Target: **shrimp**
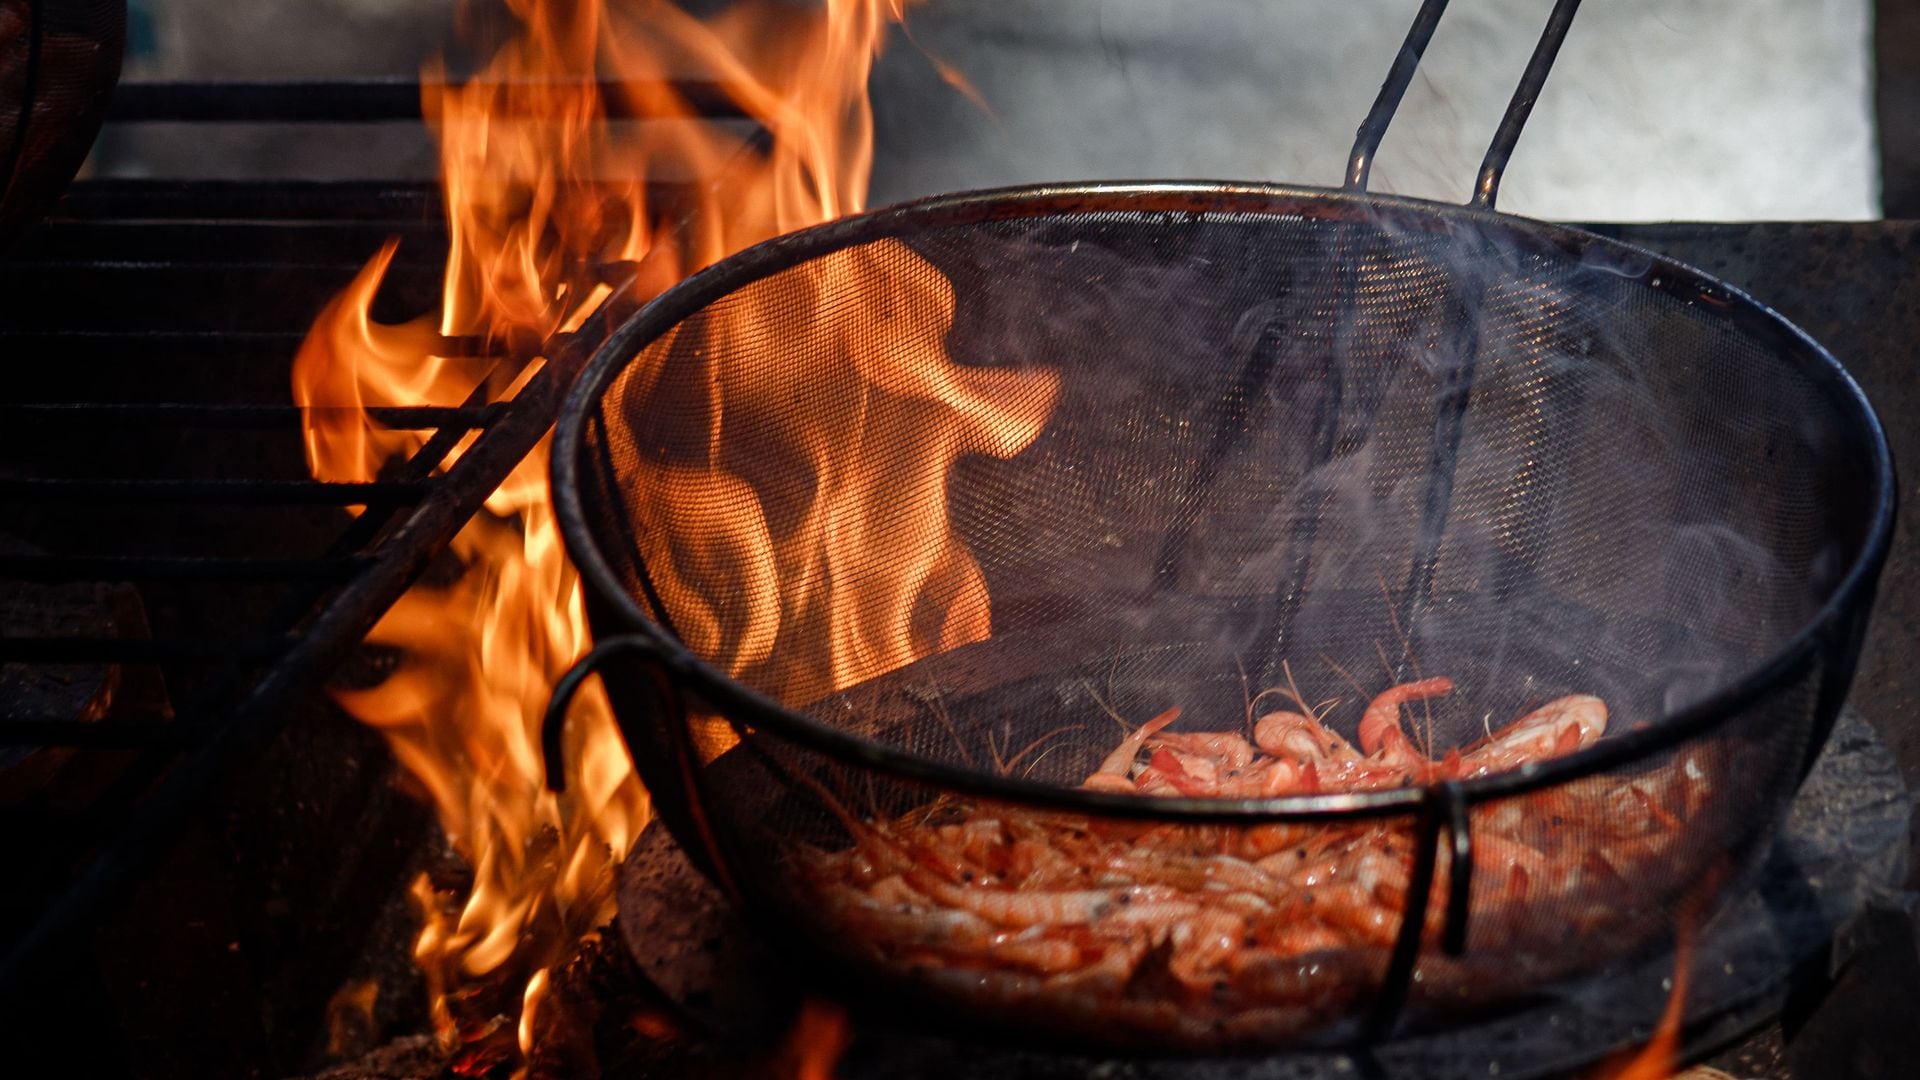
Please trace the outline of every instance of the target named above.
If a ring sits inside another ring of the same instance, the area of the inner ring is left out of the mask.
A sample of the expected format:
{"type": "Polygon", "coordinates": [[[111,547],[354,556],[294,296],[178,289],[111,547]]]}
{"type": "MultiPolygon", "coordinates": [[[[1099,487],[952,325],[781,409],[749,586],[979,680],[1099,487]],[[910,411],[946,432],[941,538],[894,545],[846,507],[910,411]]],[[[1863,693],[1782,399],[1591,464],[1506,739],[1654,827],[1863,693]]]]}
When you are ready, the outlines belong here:
{"type": "MultiPolygon", "coordinates": [[[[1137,1030],[1142,1045],[1219,1046],[1276,1031],[1320,1029],[1356,1014],[1403,930],[1416,857],[1405,821],[1278,821],[1235,827],[1034,810],[950,798],[883,820],[861,819],[818,784],[816,791],[853,840],[839,850],[799,849],[792,861],[793,881],[819,901],[810,910],[873,962],[975,1003],[988,1002],[1038,1026],[1137,1030]]],[[[1575,694],[1549,701],[1478,742],[1431,759],[1401,725],[1403,706],[1452,692],[1451,679],[1430,678],[1390,687],[1369,702],[1352,742],[1326,727],[1293,689],[1300,710],[1260,714],[1250,732],[1166,732],[1181,712],[1170,708],[1127,733],[1083,784],[1089,790],[1160,796],[1263,798],[1467,779],[1572,752],[1605,736],[1609,715],[1599,698],[1575,694]]],[[[1706,810],[1717,780],[1706,756],[1680,752],[1658,768],[1590,777],[1473,807],[1475,933],[1550,952],[1560,933],[1606,933],[1619,918],[1609,907],[1585,900],[1595,882],[1644,881],[1652,863],[1673,862],[1689,821],[1706,810]]],[[[1422,936],[1435,945],[1445,921],[1444,905],[1429,904],[1422,936]]],[[[1444,895],[1454,866],[1443,851],[1431,888],[1444,895]]],[[[1424,970],[1448,979],[1445,964],[1424,970]]]]}
{"type": "Polygon", "coordinates": [[[1164,749],[1157,749],[1152,752],[1147,765],[1136,781],[1143,787],[1150,785],[1157,779],[1179,794],[1194,797],[1210,797],[1218,794],[1218,775],[1204,759],[1195,763],[1196,770],[1190,770],[1186,761],[1164,749]]]}
{"type": "Polygon", "coordinates": [[[1243,736],[1236,732],[1161,732],[1151,737],[1146,744],[1149,748],[1163,748],[1182,758],[1183,764],[1191,765],[1195,760],[1203,759],[1215,770],[1220,772],[1243,769],[1253,762],[1254,748],[1243,736]]]}
{"type": "Polygon", "coordinates": [[[1162,712],[1127,735],[1115,749],[1107,755],[1098,769],[1083,782],[1082,786],[1090,790],[1134,792],[1136,788],[1129,778],[1134,762],[1146,740],[1179,718],[1182,709],[1176,706],[1162,712]]]}
{"type": "Polygon", "coordinates": [[[1312,717],[1300,713],[1283,711],[1266,714],[1257,721],[1255,727],[1255,742],[1260,749],[1278,759],[1289,759],[1302,764],[1310,762],[1343,762],[1359,760],[1361,755],[1343,738],[1325,727],[1312,717]]]}
{"type": "Polygon", "coordinates": [[[909,882],[943,904],[970,912],[991,922],[1005,926],[1068,925],[1091,923],[1131,904],[1165,901],[1177,895],[1174,889],[1138,886],[1118,888],[1044,891],[1018,891],[979,887],[953,886],[927,875],[923,881],[915,881],[909,876],[909,882]]]}
{"type": "Polygon", "coordinates": [[[1478,836],[1473,842],[1475,874],[1474,887],[1476,892],[1510,903],[1526,900],[1552,884],[1551,863],[1545,854],[1521,842],[1492,834],[1478,836]]]}
{"type": "Polygon", "coordinates": [[[1359,743],[1368,756],[1419,773],[1424,773],[1431,763],[1411,745],[1400,725],[1399,711],[1405,703],[1446,695],[1452,691],[1452,679],[1439,676],[1393,686],[1377,695],[1366,709],[1358,728],[1359,743]]]}
{"type": "Polygon", "coordinates": [[[1209,911],[1185,919],[1175,924],[1169,939],[1174,951],[1167,968],[1176,978],[1192,987],[1209,986],[1215,981],[1214,971],[1241,946],[1247,932],[1244,918],[1227,912],[1209,911]]]}
{"type": "Polygon", "coordinates": [[[1308,783],[1302,769],[1290,761],[1277,758],[1268,758],[1221,780],[1216,793],[1222,797],[1268,798],[1314,790],[1313,785],[1308,783]]]}
{"type": "Polygon", "coordinates": [[[1576,693],[1555,699],[1530,712],[1496,734],[1484,744],[1461,755],[1462,776],[1475,777],[1518,768],[1526,764],[1564,755],[1590,745],[1606,732],[1609,712],[1601,698],[1576,693]]]}

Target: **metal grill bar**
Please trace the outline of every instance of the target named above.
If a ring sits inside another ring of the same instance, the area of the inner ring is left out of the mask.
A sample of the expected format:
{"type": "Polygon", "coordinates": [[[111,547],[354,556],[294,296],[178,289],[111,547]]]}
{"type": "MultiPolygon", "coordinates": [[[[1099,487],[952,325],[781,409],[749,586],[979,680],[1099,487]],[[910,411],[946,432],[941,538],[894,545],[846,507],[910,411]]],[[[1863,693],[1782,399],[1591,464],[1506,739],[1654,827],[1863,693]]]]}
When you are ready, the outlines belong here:
{"type": "Polygon", "coordinates": [[[204,355],[277,353],[284,356],[306,338],[304,332],[248,330],[225,331],[162,329],[24,329],[0,327],[0,340],[12,348],[41,348],[53,346],[71,350],[82,349],[97,351],[105,347],[161,347],[191,351],[204,355]]]}
{"type": "Polygon", "coordinates": [[[202,740],[193,726],[177,721],[166,722],[105,719],[81,723],[68,719],[33,718],[0,719],[0,747],[31,747],[54,746],[91,748],[187,750],[202,740]]]}
{"type": "Polygon", "coordinates": [[[151,262],[181,259],[182,252],[211,251],[236,262],[270,262],[278,266],[306,262],[362,264],[387,237],[401,238],[400,261],[439,260],[447,244],[446,226],[438,220],[309,222],[242,220],[212,222],[195,220],[130,221],[68,217],[53,227],[32,233],[8,249],[8,266],[27,267],[66,260],[92,262],[104,251],[111,251],[117,260],[151,262]]]}
{"type": "Polygon", "coordinates": [[[60,402],[56,403],[0,403],[0,424],[38,422],[70,426],[80,424],[142,424],[224,429],[273,429],[299,426],[308,413],[362,414],[386,428],[401,430],[427,430],[439,428],[473,429],[489,425],[504,415],[505,405],[495,404],[469,408],[439,407],[316,407],[177,403],[60,402]]]}
{"type": "Polygon", "coordinates": [[[348,483],[290,480],[80,479],[25,478],[0,480],[0,501],[46,503],[52,502],[129,503],[184,502],[264,506],[283,505],[367,506],[417,503],[427,496],[430,486],[420,481],[383,481],[348,483]]]}
{"type": "Polygon", "coordinates": [[[197,663],[262,662],[284,655],[297,639],[289,637],[257,637],[227,640],[178,638],[157,639],[76,637],[68,638],[0,638],[0,661],[49,664],[190,662],[197,663]]]}
{"type": "Polygon", "coordinates": [[[0,579],[37,582],[190,581],[261,582],[292,581],[342,582],[349,579],[373,564],[372,556],[356,555],[309,559],[227,558],[188,556],[88,556],[48,555],[40,556],[0,556],[0,579]]]}
{"type": "Polygon", "coordinates": [[[258,220],[303,221],[313,220],[398,222],[439,220],[440,208],[437,186],[431,182],[256,180],[191,180],[104,179],[71,186],[54,212],[55,220],[108,218],[139,221],[190,218],[209,221],[258,220]]]}
{"type": "Polygon", "coordinates": [[[312,688],[368,630],[392,601],[417,576],[545,433],[592,345],[608,333],[608,309],[605,305],[515,399],[513,414],[485,432],[448,475],[437,497],[417,507],[384,540],[379,561],[322,609],[283,658],[264,674],[229,720],[211,735],[206,745],[174,770],[102,853],[0,963],[0,985],[16,985],[45,947],[91,922],[98,908],[164,856],[180,822],[206,801],[237,765],[252,758],[275,737],[290,715],[283,703],[292,695],[312,688]]]}
{"type": "MultiPolygon", "coordinates": [[[[437,223],[442,219],[438,188],[434,182],[355,181],[102,179],[72,186],[54,212],[56,220],[116,218],[125,220],[276,221],[368,221],[388,224],[437,223]]],[[[644,186],[648,205],[668,206],[685,204],[695,185],[662,181],[644,186]]]]}
{"type": "MultiPolygon", "coordinates": [[[[410,78],[280,82],[232,81],[129,81],[118,86],[106,117],[109,122],[169,122],[351,123],[418,122],[423,119],[421,81],[410,78]]],[[[690,80],[601,80],[592,84],[610,119],[636,118],[629,102],[668,93],[678,96],[705,119],[751,118],[718,82],[690,80]]],[[[530,95],[537,92],[555,93],[587,88],[588,83],[506,83],[530,95]]],[[[516,94],[505,94],[501,104],[511,107],[516,94]]]]}
{"type": "MultiPolygon", "coordinates": [[[[268,330],[186,331],[167,329],[89,329],[85,330],[0,328],[0,348],[24,350],[58,348],[63,355],[72,355],[82,350],[95,354],[117,349],[148,351],[158,349],[178,350],[209,360],[261,356],[283,361],[307,338],[304,332],[268,330]]],[[[433,354],[445,358],[477,358],[490,354],[485,341],[472,337],[440,337],[433,354]]]]}

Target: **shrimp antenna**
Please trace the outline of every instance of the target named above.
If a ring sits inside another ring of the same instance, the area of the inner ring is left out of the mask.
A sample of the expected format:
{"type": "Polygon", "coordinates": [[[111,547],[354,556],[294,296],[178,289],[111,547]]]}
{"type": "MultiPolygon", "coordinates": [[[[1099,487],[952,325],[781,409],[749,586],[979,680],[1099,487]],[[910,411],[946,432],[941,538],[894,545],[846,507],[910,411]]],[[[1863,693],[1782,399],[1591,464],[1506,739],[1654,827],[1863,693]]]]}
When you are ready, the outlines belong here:
{"type": "Polygon", "coordinates": [[[1386,604],[1390,624],[1402,648],[1402,655],[1417,679],[1422,677],[1417,658],[1413,653],[1409,635],[1398,618],[1397,606],[1390,588],[1382,575],[1377,569],[1375,576],[1386,604]]]}
{"type": "MultiPolygon", "coordinates": [[[[1416,680],[1424,678],[1418,659],[1412,648],[1409,634],[1398,618],[1397,605],[1382,573],[1376,569],[1376,578],[1385,601],[1391,626],[1401,645],[1403,660],[1410,668],[1416,680]]],[[[1433,730],[1434,724],[1431,699],[1422,698],[1421,705],[1423,713],[1427,754],[1432,758],[1434,749],[1433,730]]],[[[1394,679],[1394,674],[1390,669],[1389,677],[1394,679]]],[[[1384,650],[1382,657],[1385,664],[1384,650]]]]}
{"type": "Polygon", "coordinates": [[[1084,724],[1075,723],[1059,726],[1038,736],[1019,751],[1007,758],[1002,766],[1001,775],[1010,775],[1013,769],[1028,755],[1045,743],[1066,732],[1084,729],[1084,724]]]}
{"type": "Polygon", "coordinates": [[[1284,700],[1289,700],[1287,688],[1283,686],[1272,686],[1256,694],[1250,704],[1250,708],[1257,711],[1258,703],[1268,696],[1277,696],[1284,700]]]}
{"type": "Polygon", "coordinates": [[[960,757],[970,766],[975,766],[976,762],[971,749],[960,735],[937,685],[931,684],[921,701],[942,725],[952,740],[960,757]]]}
{"type": "MultiPolygon", "coordinates": [[[[1388,659],[1383,647],[1376,640],[1375,644],[1376,650],[1389,679],[1393,680],[1395,675],[1393,667],[1388,659]]],[[[1427,757],[1432,757],[1431,720],[1431,715],[1429,711],[1424,731],[1424,738],[1425,746],[1421,749],[1427,757]]]]}
{"type": "Polygon", "coordinates": [[[1254,706],[1259,697],[1252,694],[1249,677],[1241,657],[1236,652],[1234,660],[1242,687],[1244,707],[1244,720],[1247,737],[1251,741],[1254,730],[1254,706]]]}
{"type": "MultiPolygon", "coordinates": [[[[993,730],[989,729],[987,733],[987,747],[990,758],[998,774],[1005,776],[1009,770],[993,730]]],[[[1010,722],[1002,724],[1009,742],[1011,738],[1010,722]]]]}
{"type": "Polygon", "coordinates": [[[1022,774],[1022,778],[1031,778],[1036,768],[1042,760],[1060,747],[1062,743],[1055,743],[1036,755],[1027,765],[1022,774]]]}
{"type": "Polygon", "coordinates": [[[1313,711],[1298,688],[1295,677],[1291,670],[1290,661],[1282,660],[1282,670],[1286,681],[1284,693],[1304,712],[1312,716],[1313,711]]]}
{"type": "Polygon", "coordinates": [[[1084,686],[1089,695],[1106,715],[1110,717],[1126,731],[1130,732],[1133,726],[1104,699],[1100,695],[1089,680],[1082,680],[1084,686]]]}
{"type": "Polygon", "coordinates": [[[1327,664],[1330,669],[1348,683],[1364,701],[1368,696],[1365,690],[1358,681],[1327,653],[1322,652],[1319,655],[1323,662],[1327,664]]]}

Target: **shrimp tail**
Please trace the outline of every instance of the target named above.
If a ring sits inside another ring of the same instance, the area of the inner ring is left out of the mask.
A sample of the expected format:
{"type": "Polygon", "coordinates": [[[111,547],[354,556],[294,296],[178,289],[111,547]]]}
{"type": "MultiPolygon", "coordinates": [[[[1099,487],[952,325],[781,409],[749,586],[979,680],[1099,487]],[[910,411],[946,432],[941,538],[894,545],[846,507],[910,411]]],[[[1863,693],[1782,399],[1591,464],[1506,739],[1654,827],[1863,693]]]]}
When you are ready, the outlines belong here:
{"type": "Polygon", "coordinates": [[[1453,685],[1451,678],[1438,676],[1391,687],[1377,695],[1369,705],[1358,727],[1358,737],[1362,750],[1369,755],[1380,754],[1384,748],[1388,756],[1400,756],[1413,751],[1400,725],[1400,709],[1405,703],[1442,696],[1451,692],[1453,685]]]}

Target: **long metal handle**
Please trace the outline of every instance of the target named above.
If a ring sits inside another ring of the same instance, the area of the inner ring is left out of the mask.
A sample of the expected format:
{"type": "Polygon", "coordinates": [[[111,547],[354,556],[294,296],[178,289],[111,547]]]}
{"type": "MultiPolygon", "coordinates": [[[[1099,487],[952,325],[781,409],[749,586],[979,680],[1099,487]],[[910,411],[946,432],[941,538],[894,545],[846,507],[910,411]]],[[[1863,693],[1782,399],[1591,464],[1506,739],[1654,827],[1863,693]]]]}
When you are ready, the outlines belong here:
{"type": "Polygon", "coordinates": [[[1349,191],[1366,192],[1374,155],[1415,73],[1426,48],[1448,4],[1448,0],[1425,0],[1408,32],[1374,103],[1359,128],[1350,154],[1345,187],[1349,191]]]}
{"type": "MultiPolygon", "coordinates": [[[[1493,210],[1504,171],[1579,7],[1580,0],[1557,0],[1481,164],[1469,206],[1493,210]]],[[[1370,111],[1360,126],[1349,157],[1345,190],[1366,192],[1375,153],[1402,100],[1449,0],[1424,0],[1370,111]]]]}

